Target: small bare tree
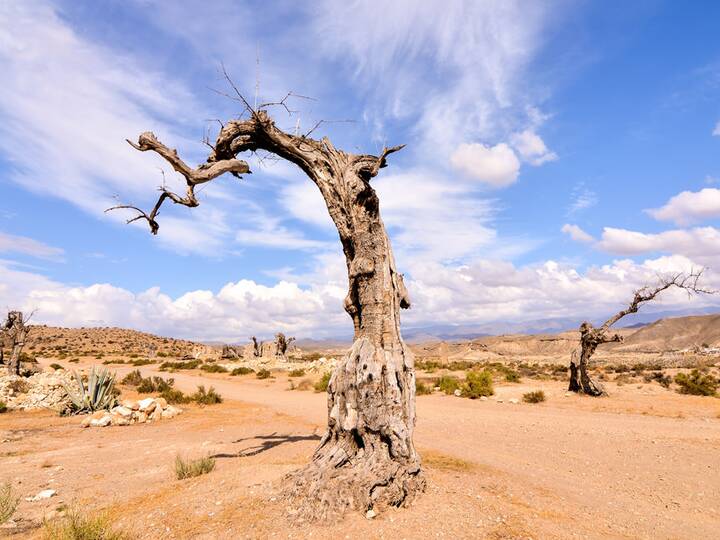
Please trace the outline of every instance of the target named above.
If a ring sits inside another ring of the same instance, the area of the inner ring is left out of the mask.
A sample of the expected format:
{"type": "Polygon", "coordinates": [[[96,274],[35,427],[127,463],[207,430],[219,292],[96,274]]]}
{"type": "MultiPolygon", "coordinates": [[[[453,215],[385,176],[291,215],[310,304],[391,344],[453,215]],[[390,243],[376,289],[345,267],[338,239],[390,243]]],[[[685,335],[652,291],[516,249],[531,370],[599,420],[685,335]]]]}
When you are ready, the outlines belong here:
{"type": "Polygon", "coordinates": [[[577,350],[573,351],[570,363],[570,374],[569,391],[595,396],[607,395],[602,384],[592,378],[588,373],[588,365],[591,357],[600,344],[612,342],[620,342],[624,339],[618,334],[609,334],[610,327],[627,315],[637,312],[642,304],[652,301],[662,292],[670,288],[675,287],[685,290],[690,295],[700,293],[713,293],[713,291],[701,288],[699,283],[703,270],[693,271],[689,273],[680,273],[667,277],[660,278],[657,284],[653,286],[645,286],[635,291],[634,296],[628,307],[620,311],[596,328],[590,322],[583,322],[580,327],[580,348],[579,359],[577,350]]]}
{"type": "MultiPolygon", "coordinates": [[[[21,354],[30,328],[26,324],[30,318],[25,319],[22,312],[18,311],[10,311],[7,316],[7,319],[0,329],[9,338],[11,350],[10,357],[7,366],[9,375],[20,375],[21,367],[21,354]]],[[[0,343],[0,363],[3,359],[2,347],[0,343]]]]}
{"type": "Polygon", "coordinates": [[[286,337],[282,332],[276,334],[275,338],[276,352],[277,356],[285,357],[289,347],[292,342],[295,341],[295,337],[286,337]]]}
{"type": "Polygon", "coordinates": [[[155,152],[167,161],[186,180],[186,193],[183,197],[162,187],[159,198],[149,213],[129,204],[116,207],[135,210],[137,214],[128,221],[146,220],[153,235],[158,233],[157,214],[165,200],[188,207],[198,207],[195,188],[226,173],[236,176],[251,172],[248,164],[236,156],[243,152],[265,151],[298,166],[318,188],[339,234],[347,264],[349,288],[344,305],[354,324],[354,343],[337,367],[328,386],[328,427],[309,465],[289,477],[286,493],[295,515],[307,519],[321,519],[352,509],[364,512],[370,509],[406,505],[426,486],[413,440],[415,421],[415,376],[413,355],[401,337],[399,310],[411,306],[402,275],[397,271],[389,239],[381,217],[378,197],[370,182],[387,164],[387,158],[404,146],[385,147],[379,155],[353,154],[336,148],[327,137],[320,140],[310,138],[311,131],[303,135],[285,132],[277,126],[266,110],[273,105],[285,106],[285,100],[251,107],[226,74],[227,81],[236,93],[232,97],[243,104],[245,111],[241,117],[223,124],[205,163],[196,168],[188,166],[174,150],[161,143],[153,133],[146,132],[140,135],[137,143],[128,141],[136,150],[155,152]]]}

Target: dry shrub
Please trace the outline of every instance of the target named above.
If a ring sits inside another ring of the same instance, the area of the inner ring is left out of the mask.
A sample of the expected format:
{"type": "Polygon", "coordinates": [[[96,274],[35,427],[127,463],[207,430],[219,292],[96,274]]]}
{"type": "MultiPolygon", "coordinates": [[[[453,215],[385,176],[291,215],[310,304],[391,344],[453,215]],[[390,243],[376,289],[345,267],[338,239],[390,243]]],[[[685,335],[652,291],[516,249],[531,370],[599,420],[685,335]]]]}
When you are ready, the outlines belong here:
{"type": "Polygon", "coordinates": [[[427,395],[432,393],[432,388],[421,381],[416,379],[416,395],[427,395]]]}
{"type": "Polygon", "coordinates": [[[0,488],[0,524],[4,523],[10,519],[14,513],[18,505],[20,498],[15,493],[10,483],[4,483],[0,488]]]}
{"type": "Polygon", "coordinates": [[[325,372],[319,381],[314,384],[314,390],[317,392],[326,392],[328,387],[331,376],[331,372],[325,372]]]}
{"type": "Polygon", "coordinates": [[[491,371],[483,370],[482,372],[470,371],[466,373],[466,380],[462,389],[463,396],[467,397],[471,399],[476,399],[483,396],[489,396],[494,394],[493,381],[491,371]]]}
{"type": "Polygon", "coordinates": [[[675,383],[680,387],[679,392],[685,394],[708,396],[715,396],[718,386],[718,379],[709,374],[703,374],[699,369],[693,369],[690,374],[680,373],[675,376],[675,383]]]}
{"type": "Polygon", "coordinates": [[[106,514],[86,514],[77,509],[70,509],[63,519],[51,522],[45,522],[42,536],[44,540],[130,540],[131,536],[115,528],[106,514]]]}
{"type": "Polygon", "coordinates": [[[538,403],[543,402],[547,399],[543,390],[537,390],[539,391],[534,391],[523,394],[522,400],[527,403],[538,403]]]}
{"type": "Polygon", "coordinates": [[[178,455],[175,461],[175,474],[177,479],[180,480],[200,476],[211,472],[215,466],[215,459],[208,456],[193,460],[187,460],[178,455]]]}

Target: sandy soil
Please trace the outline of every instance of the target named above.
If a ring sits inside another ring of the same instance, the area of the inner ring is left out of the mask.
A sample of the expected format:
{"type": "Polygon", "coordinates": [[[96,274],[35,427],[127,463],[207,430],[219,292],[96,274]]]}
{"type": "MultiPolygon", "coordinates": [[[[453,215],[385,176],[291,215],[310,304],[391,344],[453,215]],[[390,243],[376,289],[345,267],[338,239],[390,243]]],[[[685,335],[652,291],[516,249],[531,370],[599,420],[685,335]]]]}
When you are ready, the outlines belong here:
{"type": "MultiPolygon", "coordinates": [[[[279,479],[308,460],[325,425],[325,395],[291,390],[286,376],[262,382],[254,378],[175,372],[176,387],[186,391],[210,382],[227,400],[221,405],[203,408],[189,405],[180,417],[150,425],[81,429],[78,418],[60,418],[47,412],[0,415],[0,480],[11,480],[25,498],[49,487],[59,493],[48,501],[20,503],[18,527],[0,532],[20,539],[39,536],[38,522],[63,505],[108,510],[116,523],[131,532],[133,538],[697,538],[717,538],[720,527],[720,400],[679,395],[654,384],[610,386],[611,398],[567,397],[561,382],[534,382],[499,386],[496,397],[482,402],[435,394],[419,397],[416,442],[423,456],[429,487],[427,493],[408,509],[386,511],[371,521],[354,514],[333,525],[291,525],[284,519],[285,508],[275,496],[279,479]],[[217,469],[205,476],[180,482],[174,479],[173,464],[177,453],[190,457],[217,455],[217,469]],[[537,405],[508,403],[508,399],[542,387],[549,401],[537,405]]],[[[149,366],[141,368],[144,375],[159,374],[149,366]]]]}

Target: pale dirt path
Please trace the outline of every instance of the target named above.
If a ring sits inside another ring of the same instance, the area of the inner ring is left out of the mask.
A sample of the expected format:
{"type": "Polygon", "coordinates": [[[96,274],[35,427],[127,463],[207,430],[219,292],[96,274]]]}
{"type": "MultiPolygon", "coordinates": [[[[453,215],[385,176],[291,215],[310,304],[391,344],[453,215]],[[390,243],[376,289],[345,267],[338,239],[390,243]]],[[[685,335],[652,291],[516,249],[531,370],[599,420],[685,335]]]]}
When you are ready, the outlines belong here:
{"type": "MultiPolygon", "coordinates": [[[[582,526],[580,536],[667,538],[716,538],[720,529],[720,418],[671,418],[572,409],[566,401],[592,398],[564,397],[556,390],[548,403],[538,406],[476,401],[436,395],[418,397],[416,443],[421,450],[427,449],[475,463],[484,468],[493,481],[488,488],[501,490],[531,512],[554,507],[560,518],[584,521],[591,529],[582,526]],[[552,404],[554,400],[563,401],[560,408],[552,404]]],[[[175,372],[176,387],[190,392],[199,384],[212,385],[226,398],[262,405],[323,427],[326,417],[326,395],[309,392],[287,391],[287,379],[267,382],[244,377],[231,379],[175,372]]],[[[169,375],[150,369],[143,369],[144,374],[169,375]]]]}

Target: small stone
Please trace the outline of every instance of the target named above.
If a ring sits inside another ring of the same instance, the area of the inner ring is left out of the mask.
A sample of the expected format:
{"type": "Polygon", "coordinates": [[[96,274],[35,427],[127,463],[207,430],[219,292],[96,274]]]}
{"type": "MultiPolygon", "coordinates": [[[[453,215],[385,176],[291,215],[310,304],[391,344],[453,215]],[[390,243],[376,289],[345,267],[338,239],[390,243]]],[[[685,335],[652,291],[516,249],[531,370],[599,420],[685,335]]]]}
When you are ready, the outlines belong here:
{"type": "Polygon", "coordinates": [[[375,511],[371,508],[366,512],[366,516],[364,516],[368,519],[373,519],[377,515],[375,511]]]}
{"type": "Polygon", "coordinates": [[[90,420],[90,426],[93,427],[105,427],[110,425],[112,421],[112,419],[111,415],[107,414],[101,418],[97,419],[94,419],[94,418],[90,420]]]}
{"type": "Polygon", "coordinates": [[[124,406],[118,406],[113,409],[112,412],[117,415],[127,418],[131,416],[132,416],[132,409],[129,408],[124,406]]]}
{"type": "Polygon", "coordinates": [[[90,424],[92,419],[90,416],[86,416],[82,421],[81,423],[81,427],[85,428],[90,427],[90,424]]]}
{"type": "Polygon", "coordinates": [[[482,401],[486,401],[489,399],[485,396],[481,396],[480,399],[482,401]]]}
{"type": "Polygon", "coordinates": [[[512,398],[508,400],[508,403],[513,404],[518,404],[519,402],[520,401],[516,398],[512,398]]]}
{"type": "Polygon", "coordinates": [[[136,412],[133,417],[137,423],[145,423],[147,420],[147,416],[148,415],[143,412],[136,412]]]}
{"type": "Polygon", "coordinates": [[[454,391],[454,395],[457,397],[461,397],[462,393],[463,392],[459,389],[457,389],[454,391]]]}
{"type": "Polygon", "coordinates": [[[122,402],[122,406],[132,410],[137,410],[139,409],[139,405],[137,401],[135,400],[127,399],[122,402]]]}
{"type": "Polygon", "coordinates": [[[168,407],[168,403],[167,402],[164,398],[160,397],[158,398],[156,398],[156,404],[161,408],[164,410],[165,409],[168,407]]]}
{"type": "Polygon", "coordinates": [[[31,502],[35,502],[41,500],[48,499],[56,495],[56,490],[51,489],[47,489],[40,492],[32,497],[28,497],[24,500],[31,502]]]}

